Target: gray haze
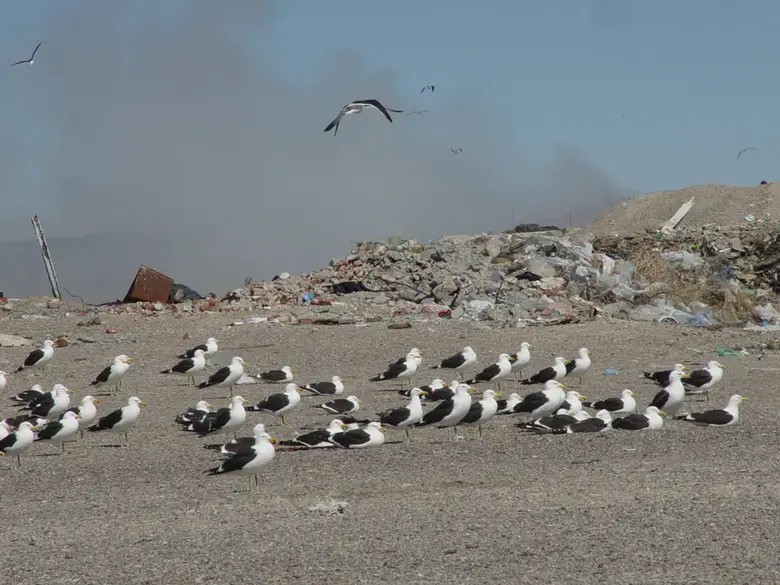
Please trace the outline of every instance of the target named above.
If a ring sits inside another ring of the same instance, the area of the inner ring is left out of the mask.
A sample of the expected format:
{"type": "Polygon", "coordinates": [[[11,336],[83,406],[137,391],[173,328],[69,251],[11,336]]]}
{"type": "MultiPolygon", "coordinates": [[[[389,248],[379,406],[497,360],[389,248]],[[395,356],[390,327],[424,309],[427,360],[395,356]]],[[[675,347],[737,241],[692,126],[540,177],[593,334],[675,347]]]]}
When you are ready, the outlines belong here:
{"type": "Polygon", "coordinates": [[[383,238],[396,233],[428,241],[447,233],[497,231],[521,222],[569,223],[586,221],[627,194],[576,149],[562,145],[551,161],[541,164],[506,128],[499,110],[492,112],[464,98],[447,107],[436,105],[441,92],[419,96],[417,87],[400,87],[394,70],[372,70],[355,51],[335,54],[319,77],[292,83],[276,76],[259,39],[273,23],[273,3],[233,0],[229,3],[192,1],[159,16],[160,22],[126,25],[133,3],[83,2],[53,12],[35,68],[2,83],[15,107],[25,110],[38,135],[13,132],[0,145],[0,176],[4,177],[6,195],[0,221],[0,239],[15,243],[0,247],[0,290],[15,296],[49,293],[36,243],[31,237],[29,217],[38,211],[48,234],[61,284],[92,302],[122,298],[139,263],[150,265],[202,292],[222,292],[240,285],[245,275],[266,279],[283,270],[302,273],[348,252],[351,241],[383,238]],[[422,116],[396,115],[391,126],[374,110],[346,118],[336,139],[322,131],[345,102],[375,96],[392,108],[433,110],[422,116]],[[450,147],[463,147],[462,154],[452,155],[450,147]]]}

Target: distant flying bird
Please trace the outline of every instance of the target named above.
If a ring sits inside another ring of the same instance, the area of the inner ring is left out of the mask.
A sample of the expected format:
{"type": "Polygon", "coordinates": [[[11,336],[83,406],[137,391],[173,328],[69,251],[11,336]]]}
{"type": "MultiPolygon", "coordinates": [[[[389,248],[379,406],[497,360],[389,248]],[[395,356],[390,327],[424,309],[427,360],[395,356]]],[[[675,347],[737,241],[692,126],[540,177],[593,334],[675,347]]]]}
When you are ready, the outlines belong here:
{"type": "Polygon", "coordinates": [[[462,148],[458,148],[454,149],[450,148],[451,152],[455,154],[462,152],[462,148]]]}
{"type": "Polygon", "coordinates": [[[433,93],[435,90],[435,85],[427,85],[423,87],[420,93],[422,93],[427,90],[429,90],[433,93]]]}
{"type": "Polygon", "coordinates": [[[430,112],[430,110],[424,109],[422,110],[417,110],[411,111],[405,114],[406,116],[413,115],[421,115],[421,114],[430,112]]]}
{"type": "Polygon", "coordinates": [[[740,150],[737,156],[737,158],[738,160],[743,152],[750,150],[757,150],[757,148],[753,147],[747,147],[740,150]]]}
{"type": "Polygon", "coordinates": [[[335,127],[334,138],[337,134],[340,122],[345,115],[361,113],[363,109],[369,107],[377,109],[386,117],[388,121],[392,123],[393,121],[388,112],[401,113],[404,111],[387,108],[375,99],[365,99],[363,100],[356,100],[343,106],[336,118],[328,124],[324,131],[327,132],[335,127]]]}
{"type": "Polygon", "coordinates": [[[21,64],[28,64],[33,65],[34,61],[34,57],[42,43],[43,42],[39,42],[35,48],[29,60],[22,60],[12,64],[11,66],[15,66],[21,64]]]}

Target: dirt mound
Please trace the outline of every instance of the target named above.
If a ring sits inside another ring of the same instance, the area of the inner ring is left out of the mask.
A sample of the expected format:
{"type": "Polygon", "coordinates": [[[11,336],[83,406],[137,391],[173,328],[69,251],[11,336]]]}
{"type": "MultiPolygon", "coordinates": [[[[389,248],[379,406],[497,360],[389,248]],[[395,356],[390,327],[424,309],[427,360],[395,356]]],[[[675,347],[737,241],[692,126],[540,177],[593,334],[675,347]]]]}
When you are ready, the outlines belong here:
{"type": "Polygon", "coordinates": [[[752,222],[777,222],[780,218],[780,183],[770,183],[754,187],[739,187],[723,185],[699,185],[683,189],[657,192],[624,201],[600,216],[585,229],[595,236],[628,235],[647,230],[655,230],[672,217],[682,204],[695,197],[693,207],[679,225],[688,228],[712,224],[724,226],[734,226],[752,222]]]}

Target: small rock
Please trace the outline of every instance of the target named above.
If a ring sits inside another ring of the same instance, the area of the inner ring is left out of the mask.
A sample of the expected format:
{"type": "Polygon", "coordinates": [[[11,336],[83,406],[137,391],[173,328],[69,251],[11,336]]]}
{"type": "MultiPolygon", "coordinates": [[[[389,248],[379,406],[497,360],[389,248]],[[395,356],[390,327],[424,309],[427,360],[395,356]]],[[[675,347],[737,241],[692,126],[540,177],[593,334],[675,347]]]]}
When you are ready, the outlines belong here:
{"type": "Polygon", "coordinates": [[[96,343],[96,339],[86,336],[79,336],[81,337],[77,337],[77,341],[89,344],[96,343]]]}
{"type": "Polygon", "coordinates": [[[113,327],[110,327],[105,330],[105,333],[110,334],[117,334],[119,330],[113,327]]]}
{"type": "Polygon", "coordinates": [[[69,344],[69,342],[67,338],[62,336],[57,338],[54,342],[54,346],[59,348],[63,347],[67,347],[69,344]]]}
{"type": "Polygon", "coordinates": [[[102,323],[100,316],[95,316],[91,318],[91,319],[79,322],[77,325],[80,326],[94,326],[101,325],[102,323]]]}
{"type": "Polygon", "coordinates": [[[410,322],[398,322],[396,323],[392,323],[387,326],[388,329],[392,329],[394,330],[411,328],[412,326],[410,322]]]}

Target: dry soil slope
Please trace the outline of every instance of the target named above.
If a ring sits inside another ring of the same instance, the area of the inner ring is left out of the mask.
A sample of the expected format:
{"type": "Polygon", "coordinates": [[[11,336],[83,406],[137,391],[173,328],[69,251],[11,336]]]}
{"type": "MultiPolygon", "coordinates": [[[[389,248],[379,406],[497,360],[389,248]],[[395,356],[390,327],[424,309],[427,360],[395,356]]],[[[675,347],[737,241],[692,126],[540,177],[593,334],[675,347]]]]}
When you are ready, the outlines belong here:
{"type": "Polygon", "coordinates": [[[751,213],[758,219],[774,222],[780,219],[780,183],[771,183],[766,185],[751,187],[741,187],[722,185],[699,185],[677,190],[656,192],[624,201],[606,212],[585,228],[595,236],[616,235],[626,235],[650,229],[657,229],[676,212],[681,205],[695,195],[694,206],[679,225],[689,227],[698,227],[706,224],[737,225],[746,223],[744,217],[751,213]]]}

